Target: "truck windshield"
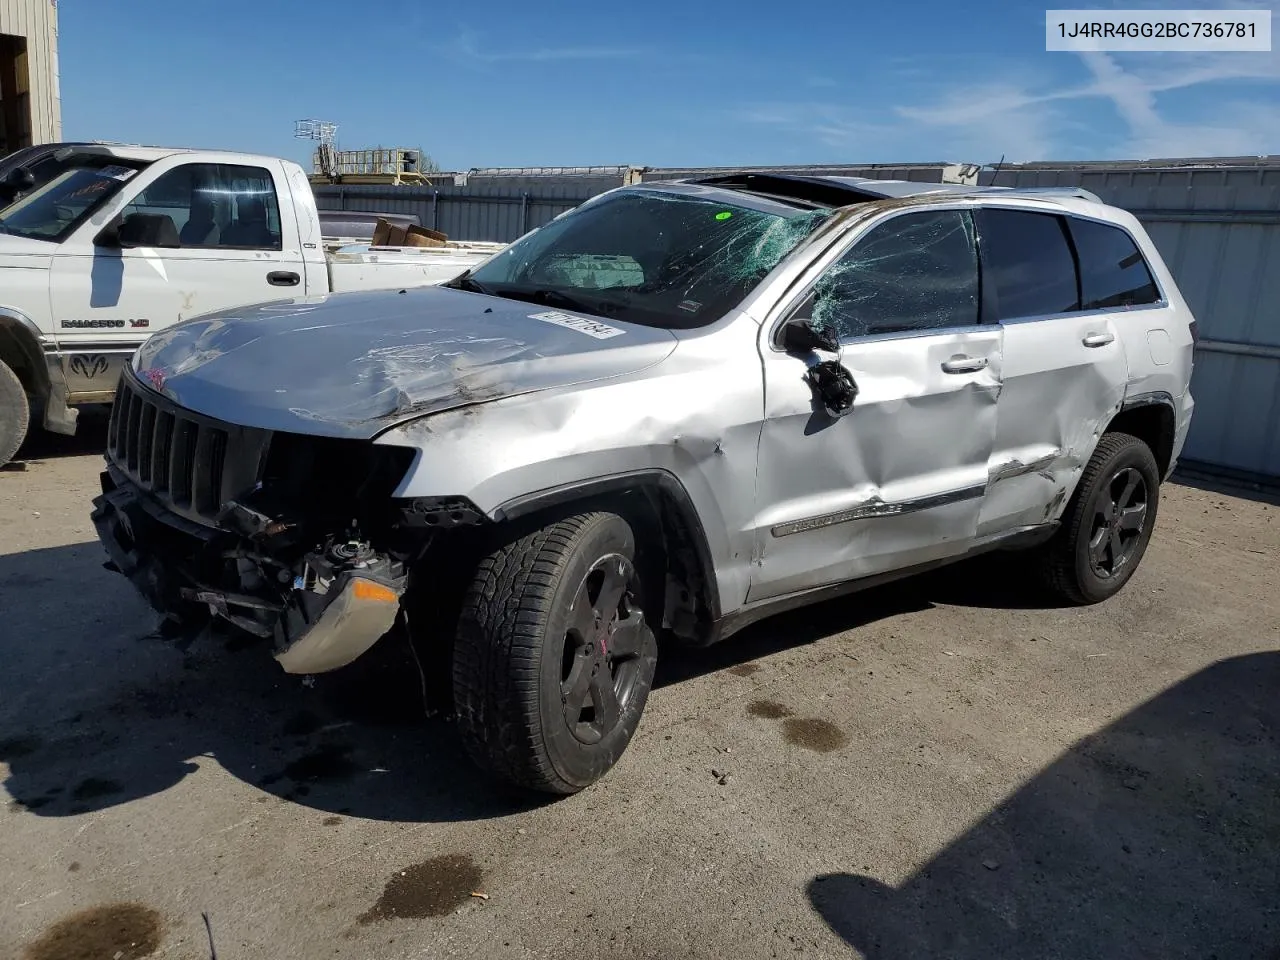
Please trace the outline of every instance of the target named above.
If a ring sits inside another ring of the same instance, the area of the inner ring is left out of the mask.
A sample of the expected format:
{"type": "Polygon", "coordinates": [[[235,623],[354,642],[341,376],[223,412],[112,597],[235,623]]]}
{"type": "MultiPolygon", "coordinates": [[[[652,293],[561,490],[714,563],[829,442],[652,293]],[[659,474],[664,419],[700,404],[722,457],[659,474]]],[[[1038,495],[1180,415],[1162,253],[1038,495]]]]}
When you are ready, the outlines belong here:
{"type": "Polygon", "coordinates": [[[618,192],[586,204],[517,241],[483,265],[450,285],[663,328],[692,328],[712,323],[737,304],[785,257],[830,214],[830,210],[796,209],[776,202],[741,197],[725,203],[725,193],[691,194],[645,189],[618,192]]]}
{"type": "Polygon", "coordinates": [[[32,239],[59,242],[122,188],[125,182],[138,172],[138,165],[115,158],[100,156],[82,156],[77,163],[0,210],[0,232],[32,239]]]}

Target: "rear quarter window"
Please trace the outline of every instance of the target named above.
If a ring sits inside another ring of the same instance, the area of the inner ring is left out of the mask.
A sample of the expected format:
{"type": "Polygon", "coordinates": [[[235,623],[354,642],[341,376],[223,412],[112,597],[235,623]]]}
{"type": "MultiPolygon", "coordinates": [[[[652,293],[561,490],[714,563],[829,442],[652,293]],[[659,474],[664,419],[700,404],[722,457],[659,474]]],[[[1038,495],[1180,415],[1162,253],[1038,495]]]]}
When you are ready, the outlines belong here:
{"type": "Polygon", "coordinates": [[[1130,235],[1119,227],[1069,216],[1068,222],[1079,260],[1081,281],[1082,309],[1086,310],[1156,303],[1161,298],[1147,263],[1130,235]]]}

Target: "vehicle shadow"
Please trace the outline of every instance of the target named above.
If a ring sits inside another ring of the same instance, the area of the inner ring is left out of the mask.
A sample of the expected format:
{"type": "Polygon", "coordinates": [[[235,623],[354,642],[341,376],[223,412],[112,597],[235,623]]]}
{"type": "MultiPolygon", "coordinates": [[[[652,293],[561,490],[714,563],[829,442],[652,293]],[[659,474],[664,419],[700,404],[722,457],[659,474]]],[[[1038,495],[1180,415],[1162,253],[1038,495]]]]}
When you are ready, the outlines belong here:
{"type": "Polygon", "coordinates": [[[28,465],[51,459],[105,453],[111,406],[107,405],[83,406],[79,412],[76,435],[70,436],[50,433],[41,429],[31,430],[12,462],[3,469],[22,470],[28,465]]]}
{"type": "Polygon", "coordinates": [[[105,557],[96,541],[0,557],[0,604],[6,641],[0,679],[0,760],[9,766],[4,785],[14,804],[42,816],[60,817],[106,809],[166,790],[211,760],[260,791],[326,811],[379,820],[415,822],[477,820],[526,810],[545,802],[486,779],[466,758],[446,719],[424,717],[420,675],[407,645],[388,635],[370,658],[317,681],[313,688],[283,673],[263,645],[204,635],[184,650],[152,633],[156,619],[121,577],[102,568],[105,557]]]}
{"type": "Polygon", "coordinates": [[[732,667],[884,619],[927,610],[938,604],[1008,610],[1057,609],[1064,605],[1027,573],[1025,558],[1013,551],[985,554],[887,584],[763,619],[711,648],[671,648],[663,651],[654,685],[659,688],[732,667]]]}
{"type": "Polygon", "coordinates": [[[1222,660],[1186,679],[1076,745],[898,887],[849,872],[816,877],[807,890],[812,905],[836,933],[869,960],[990,960],[994,958],[1260,958],[1280,958],[1280,651],[1222,660]]]}
{"type": "MultiPolygon", "coordinates": [[[[68,816],[112,807],[171,788],[210,757],[234,776],[262,791],[325,811],[372,819],[417,822],[485,819],[531,808],[551,800],[520,793],[481,774],[466,758],[447,717],[426,717],[423,688],[438,689],[440,669],[424,659],[421,670],[405,637],[392,633],[352,667],[316,678],[314,688],[283,673],[262,644],[206,634],[184,650],[154,634],[155,618],[120,575],[103,570],[104,553],[94,541],[0,557],[0,603],[8,642],[0,678],[0,758],[10,769],[4,785],[17,805],[43,816],[68,816]]],[[[933,597],[989,590],[984,566],[973,562],[763,621],[710,650],[664,650],[658,684],[678,683],[884,618],[930,607],[933,597]]]]}

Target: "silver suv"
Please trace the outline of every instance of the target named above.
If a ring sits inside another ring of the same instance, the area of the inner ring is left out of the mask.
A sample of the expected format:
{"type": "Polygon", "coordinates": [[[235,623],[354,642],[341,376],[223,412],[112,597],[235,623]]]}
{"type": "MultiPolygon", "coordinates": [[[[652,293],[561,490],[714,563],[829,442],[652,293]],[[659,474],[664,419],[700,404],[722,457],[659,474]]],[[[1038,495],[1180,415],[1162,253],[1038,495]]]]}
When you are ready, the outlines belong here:
{"type": "Polygon", "coordinates": [[[713,643],[764,616],[993,549],[1026,549],[1051,588],[1073,603],[1097,603],[1118,592],[1139,565],[1154,527],[1160,492],[1188,433],[1194,319],[1141,224],[1083,191],[1012,190],[758,173],[620,188],[589,200],[442,287],[303,298],[194,319],[151,337],[123,374],[94,521],[112,560],[179,632],[213,620],[264,638],[285,671],[308,675],[345,667],[389,633],[407,631],[430,677],[445,678],[460,735],[480,765],[529,788],[569,794],[598,780],[616,763],[640,723],[661,642],[713,643]]]}

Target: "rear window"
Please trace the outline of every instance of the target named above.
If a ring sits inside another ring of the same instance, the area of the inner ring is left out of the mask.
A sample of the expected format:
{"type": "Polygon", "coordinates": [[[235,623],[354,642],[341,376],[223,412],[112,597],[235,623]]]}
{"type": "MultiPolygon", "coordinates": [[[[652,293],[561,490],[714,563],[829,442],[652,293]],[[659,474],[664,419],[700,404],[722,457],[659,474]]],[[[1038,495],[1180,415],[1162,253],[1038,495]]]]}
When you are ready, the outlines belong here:
{"type": "Polygon", "coordinates": [[[1080,309],[1075,262],[1060,216],[1015,210],[981,209],[977,214],[982,256],[984,282],[992,286],[997,307],[997,320],[1008,320],[1069,312],[1080,309]]]}
{"type": "Polygon", "coordinates": [[[1083,310],[1156,303],[1160,297],[1147,263],[1127,231],[1102,223],[1071,217],[1068,222],[1079,259],[1083,310]]]}

